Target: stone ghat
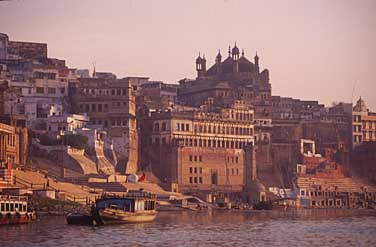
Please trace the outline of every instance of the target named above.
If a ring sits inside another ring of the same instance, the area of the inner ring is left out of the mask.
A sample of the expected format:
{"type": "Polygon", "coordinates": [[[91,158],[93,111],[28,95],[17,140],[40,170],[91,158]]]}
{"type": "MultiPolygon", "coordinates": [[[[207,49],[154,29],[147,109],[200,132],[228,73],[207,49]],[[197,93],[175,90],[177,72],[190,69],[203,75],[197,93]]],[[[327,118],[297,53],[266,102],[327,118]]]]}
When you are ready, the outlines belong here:
{"type": "Polygon", "coordinates": [[[363,192],[366,187],[368,192],[376,192],[376,186],[369,185],[358,179],[345,177],[343,178],[321,178],[306,176],[299,176],[297,179],[297,186],[302,189],[306,188],[310,188],[313,186],[321,186],[323,190],[327,189],[332,190],[336,190],[342,192],[363,192]]]}

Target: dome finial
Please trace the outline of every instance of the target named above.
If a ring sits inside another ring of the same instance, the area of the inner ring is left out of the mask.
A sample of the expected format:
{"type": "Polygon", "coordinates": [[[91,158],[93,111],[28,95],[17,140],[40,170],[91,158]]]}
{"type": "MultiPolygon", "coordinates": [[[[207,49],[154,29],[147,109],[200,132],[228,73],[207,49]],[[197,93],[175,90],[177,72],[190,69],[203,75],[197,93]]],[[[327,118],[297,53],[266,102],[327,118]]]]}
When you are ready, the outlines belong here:
{"type": "Polygon", "coordinates": [[[244,57],[244,49],[242,49],[242,57],[244,57]]]}
{"type": "Polygon", "coordinates": [[[228,52],[229,58],[231,55],[231,46],[229,45],[228,52]]]}

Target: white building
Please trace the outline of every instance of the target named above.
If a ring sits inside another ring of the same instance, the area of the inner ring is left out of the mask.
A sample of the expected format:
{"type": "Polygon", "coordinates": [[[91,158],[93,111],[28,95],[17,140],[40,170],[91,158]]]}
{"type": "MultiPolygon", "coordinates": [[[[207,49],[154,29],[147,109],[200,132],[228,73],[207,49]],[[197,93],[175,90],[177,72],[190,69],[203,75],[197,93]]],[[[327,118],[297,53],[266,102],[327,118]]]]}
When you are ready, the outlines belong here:
{"type": "Polygon", "coordinates": [[[55,133],[65,134],[66,133],[76,133],[77,130],[84,128],[86,128],[89,121],[89,117],[87,115],[83,115],[71,114],[67,115],[63,114],[65,115],[60,115],[52,116],[47,119],[47,128],[48,132],[55,133]]]}

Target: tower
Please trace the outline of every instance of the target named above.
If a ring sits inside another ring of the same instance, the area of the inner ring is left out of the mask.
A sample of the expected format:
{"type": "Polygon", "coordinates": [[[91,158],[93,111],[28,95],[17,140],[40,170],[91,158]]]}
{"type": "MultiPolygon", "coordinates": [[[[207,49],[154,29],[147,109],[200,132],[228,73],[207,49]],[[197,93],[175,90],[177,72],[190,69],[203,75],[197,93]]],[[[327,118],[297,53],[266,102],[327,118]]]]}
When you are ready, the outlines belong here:
{"type": "Polygon", "coordinates": [[[236,44],[236,43],[235,41],[235,45],[232,50],[232,57],[234,61],[238,61],[239,59],[239,55],[240,53],[238,48],[236,44]]]}
{"type": "Polygon", "coordinates": [[[238,73],[239,71],[239,55],[240,53],[238,48],[236,44],[236,43],[235,41],[235,45],[232,50],[232,58],[234,62],[233,65],[233,71],[234,73],[238,73]]]}
{"type": "Polygon", "coordinates": [[[217,74],[220,74],[221,72],[221,61],[222,57],[219,49],[217,56],[216,57],[215,63],[216,63],[217,70],[217,74]]]}
{"type": "Polygon", "coordinates": [[[196,65],[197,77],[199,78],[205,75],[206,71],[206,61],[205,57],[201,58],[200,52],[199,55],[196,60],[196,65]]]}
{"type": "Polygon", "coordinates": [[[257,73],[259,73],[259,58],[257,54],[257,51],[256,54],[254,58],[255,65],[257,73]]]}

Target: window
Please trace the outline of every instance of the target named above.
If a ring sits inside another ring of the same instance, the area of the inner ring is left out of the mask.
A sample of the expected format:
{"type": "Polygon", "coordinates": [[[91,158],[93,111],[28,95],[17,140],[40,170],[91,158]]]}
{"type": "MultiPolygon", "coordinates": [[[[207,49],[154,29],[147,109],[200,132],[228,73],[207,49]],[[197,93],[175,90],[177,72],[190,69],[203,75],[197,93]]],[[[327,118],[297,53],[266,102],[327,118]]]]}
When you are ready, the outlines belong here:
{"type": "Polygon", "coordinates": [[[186,124],[186,131],[189,131],[189,124],[186,124]]]}
{"type": "Polygon", "coordinates": [[[189,161],[191,161],[192,163],[193,159],[192,155],[191,154],[189,157],[189,161]]]}
{"type": "Polygon", "coordinates": [[[155,123],[154,126],[154,131],[159,131],[159,123],[155,123]]]}
{"type": "Polygon", "coordinates": [[[194,168],[194,173],[197,174],[197,167],[194,168]]]}
{"type": "Polygon", "coordinates": [[[197,156],[194,156],[194,161],[197,162],[197,156]]]}
{"type": "Polygon", "coordinates": [[[199,162],[202,162],[202,156],[199,156],[199,162]]]}
{"type": "Polygon", "coordinates": [[[202,167],[199,168],[199,173],[202,174],[202,167]]]}
{"type": "Polygon", "coordinates": [[[65,88],[60,88],[60,93],[63,94],[65,93],[65,88]]]}
{"type": "Polygon", "coordinates": [[[197,185],[198,180],[197,182],[197,177],[194,177],[194,183],[196,183],[197,185]]]}
{"type": "Polygon", "coordinates": [[[189,183],[193,183],[193,178],[191,177],[189,177],[189,183]]]}
{"type": "Polygon", "coordinates": [[[162,122],[162,131],[166,131],[166,123],[164,122],[162,122]]]}
{"type": "Polygon", "coordinates": [[[193,174],[191,173],[193,173],[193,168],[191,166],[189,169],[189,173],[193,174]]]}
{"type": "Polygon", "coordinates": [[[176,128],[174,128],[178,131],[180,131],[180,124],[178,123],[176,123],[176,128]]]}
{"type": "Polygon", "coordinates": [[[202,184],[203,182],[203,181],[202,177],[199,177],[199,183],[202,184]]]}
{"type": "Polygon", "coordinates": [[[36,87],[36,93],[40,93],[43,94],[44,92],[44,88],[42,87],[36,87]]]}

